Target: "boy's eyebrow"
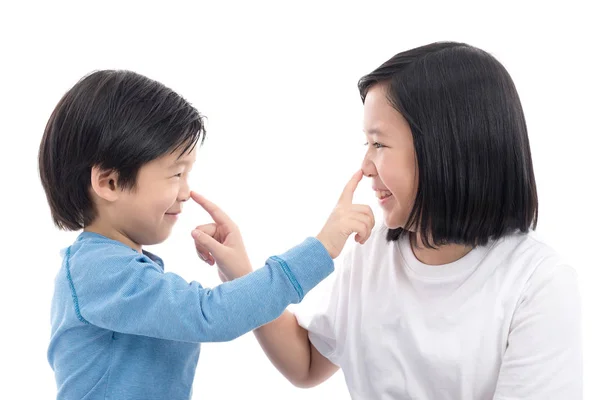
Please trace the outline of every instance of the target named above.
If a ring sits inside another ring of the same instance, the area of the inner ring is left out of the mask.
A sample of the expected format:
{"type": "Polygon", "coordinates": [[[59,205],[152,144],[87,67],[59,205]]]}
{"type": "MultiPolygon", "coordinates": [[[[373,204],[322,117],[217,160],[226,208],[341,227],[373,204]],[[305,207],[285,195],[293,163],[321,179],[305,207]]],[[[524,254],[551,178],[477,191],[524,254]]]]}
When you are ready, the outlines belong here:
{"type": "Polygon", "coordinates": [[[172,166],[187,165],[192,165],[195,161],[196,160],[192,160],[179,158],[172,164],[172,166]]]}

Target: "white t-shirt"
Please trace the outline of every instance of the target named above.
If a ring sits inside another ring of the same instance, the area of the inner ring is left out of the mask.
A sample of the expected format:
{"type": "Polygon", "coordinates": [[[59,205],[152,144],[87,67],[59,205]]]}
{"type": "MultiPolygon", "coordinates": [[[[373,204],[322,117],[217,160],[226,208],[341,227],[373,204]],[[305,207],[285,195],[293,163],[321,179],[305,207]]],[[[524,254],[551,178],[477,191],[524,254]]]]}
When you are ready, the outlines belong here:
{"type": "Polygon", "coordinates": [[[582,368],[580,300],[575,270],[563,263],[553,250],[528,234],[510,236],[475,249],[456,262],[440,266],[422,264],[414,255],[407,239],[387,243],[385,237],[386,227],[378,226],[364,245],[357,245],[338,263],[335,274],[316,288],[295,311],[299,324],[309,331],[309,338],[318,351],[343,370],[349,391],[353,399],[477,400],[482,399],[555,399],[576,400],[582,398],[582,368]]]}

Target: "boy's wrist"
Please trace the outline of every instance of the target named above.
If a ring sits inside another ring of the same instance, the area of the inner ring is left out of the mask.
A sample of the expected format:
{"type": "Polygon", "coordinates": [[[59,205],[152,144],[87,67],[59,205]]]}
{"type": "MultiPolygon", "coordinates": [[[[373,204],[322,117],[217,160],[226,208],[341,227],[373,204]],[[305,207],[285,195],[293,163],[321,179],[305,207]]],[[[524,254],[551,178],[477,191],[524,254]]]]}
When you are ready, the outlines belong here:
{"type": "Polygon", "coordinates": [[[242,277],[247,275],[253,272],[253,270],[251,266],[247,266],[249,267],[242,271],[241,272],[238,277],[242,277]]]}
{"type": "Polygon", "coordinates": [[[248,260],[243,264],[244,266],[235,271],[235,276],[233,276],[233,280],[234,279],[240,278],[249,274],[253,272],[253,269],[249,260],[248,260]]]}
{"type": "Polygon", "coordinates": [[[279,256],[274,256],[270,257],[267,263],[273,262],[284,271],[296,289],[300,300],[316,285],[333,272],[334,266],[333,260],[322,242],[315,237],[308,237],[305,241],[287,251],[279,256]]]}
{"type": "Polygon", "coordinates": [[[315,239],[317,239],[325,249],[331,258],[333,259],[335,258],[330,246],[327,242],[322,236],[323,235],[319,234],[315,236],[315,239]]]}

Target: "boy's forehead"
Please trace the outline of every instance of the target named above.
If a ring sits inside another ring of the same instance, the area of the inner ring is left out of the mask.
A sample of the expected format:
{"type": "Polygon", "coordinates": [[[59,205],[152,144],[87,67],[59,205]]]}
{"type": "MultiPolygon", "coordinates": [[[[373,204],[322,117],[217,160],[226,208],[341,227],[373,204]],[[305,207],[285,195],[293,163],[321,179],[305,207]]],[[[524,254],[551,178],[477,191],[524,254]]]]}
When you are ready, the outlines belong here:
{"type": "Polygon", "coordinates": [[[193,164],[196,160],[196,146],[190,150],[186,151],[182,153],[181,151],[177,150],[167,155],[164,160],[168,164],[172,165],[189,164],[193,164]]]}
{"type": "Polygon", "coordinates": [[[179,164],[193,164],[196,160],[196,152],[194,148],[191,152],[189,152],[182,154],[177,158],[175,162],[179,164]]]}

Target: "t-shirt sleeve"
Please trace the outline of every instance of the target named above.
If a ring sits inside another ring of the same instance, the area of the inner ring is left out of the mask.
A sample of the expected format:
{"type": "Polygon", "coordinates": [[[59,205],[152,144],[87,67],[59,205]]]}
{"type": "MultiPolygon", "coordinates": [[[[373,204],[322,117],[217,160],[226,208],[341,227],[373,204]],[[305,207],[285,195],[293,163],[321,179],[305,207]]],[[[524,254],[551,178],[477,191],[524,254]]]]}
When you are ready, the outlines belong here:
{"type": "Polygon", "coordinates": [[[343,353],[347,328],[348,304],[348,287],[349,269],[353,254],[349,252],[336,261],[336,268],[333,274],[319,284],[306,298],[301,304],[295,307],[294,312],[299,325],[308,331],[309,340],[316,349],[333,364],[339,366],[341,357],[343,353]]]}
{"type": "Polygon", "coordinates": [[[499,374],[494,400],[531,399],[576,400],[582,398],[582,371],[581,314],[580,297],[575,269],[563,264],[543,261],[535,270],[526,286],[513,316],[506,349],[499,374]]]}

